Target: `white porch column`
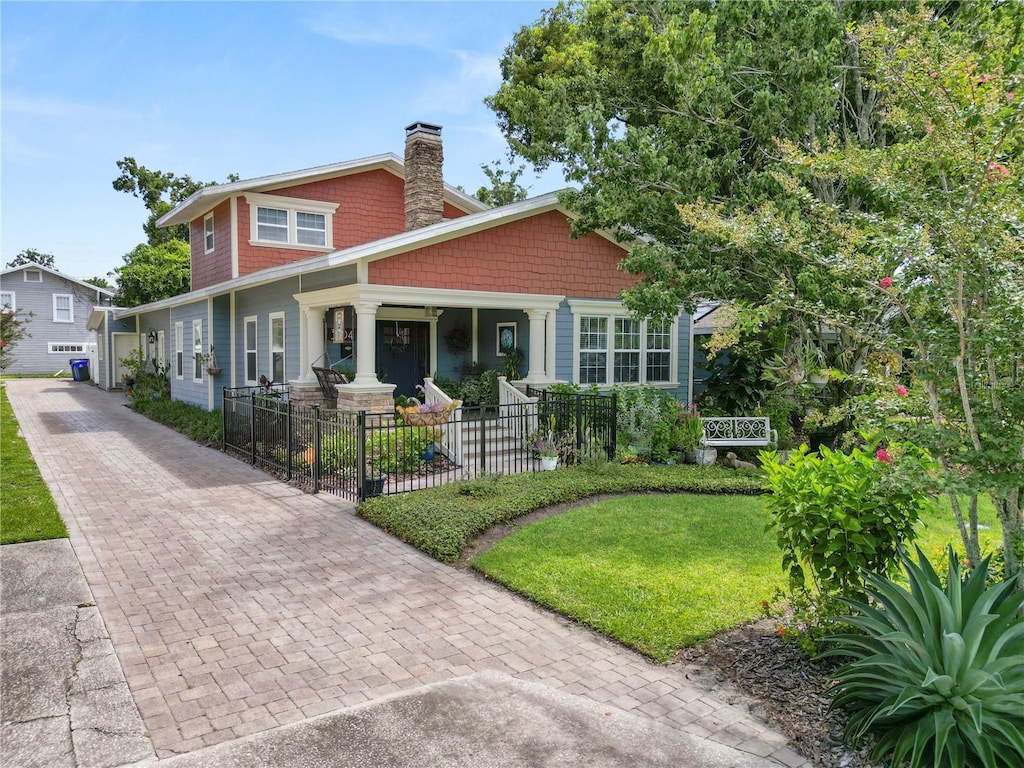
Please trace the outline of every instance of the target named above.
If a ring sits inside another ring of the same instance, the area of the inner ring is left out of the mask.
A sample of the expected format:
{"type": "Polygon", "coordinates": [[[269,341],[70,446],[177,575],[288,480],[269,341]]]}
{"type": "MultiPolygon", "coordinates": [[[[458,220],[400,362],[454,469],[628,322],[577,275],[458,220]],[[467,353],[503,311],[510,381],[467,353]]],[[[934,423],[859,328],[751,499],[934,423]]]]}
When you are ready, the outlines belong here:
{"type": "Polygon", "coordinates": [[[312,366],[321,362],[324,352],[323,325],[323,307],[318,307],[301,307],[302,321],[300,328],[300,374],[298,381],[304,383],[316,383],[316,378],[312,370],[312,366]]]}
{"type": "Polygon", "coordinates": [[[547,310],[546,333],[546,372],[549,381],[557,381],[556,356],[556,311],[552,310],[547,310]]]}
{"type": "Polygon", "coordinates": [[[375,302],[357,301],[353,304],[356,317],[356,376],[353,383],[361,385],[380,385],[376,374],[375,343],[376,312],[381,303],[375,302]]]}
{"type": "Polygon", "coordinates": [[[540,383],[548,380],[545,368],[546,357],[545,352],[547,339],[546,332],[546,321],[548,312],[545,310],[529,309],[525,311],[529,319],[530,332],[529,361],[529,372],[525,379],[526,383],[540,383]]]}

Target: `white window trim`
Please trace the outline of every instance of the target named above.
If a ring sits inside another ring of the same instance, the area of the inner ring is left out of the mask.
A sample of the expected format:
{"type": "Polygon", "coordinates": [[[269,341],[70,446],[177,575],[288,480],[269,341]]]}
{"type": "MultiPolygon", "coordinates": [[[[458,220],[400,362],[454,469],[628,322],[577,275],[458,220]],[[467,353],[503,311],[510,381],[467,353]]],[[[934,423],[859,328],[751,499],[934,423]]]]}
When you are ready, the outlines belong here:
{"type": "Polygon", "coordinates": [[[48,342],[47,349],[47,354],[83,354],[87,352],[85,343],[52,342],[48,342]]]}
{"type": "Polygon", "coordinates": [[[162,369],[166,364],[165,339],[165,331],[161,329],[157,331],[157,360],[158,364],[162,369]]]}
{"type": "Polygon", "coordinates": [[[24,276],[24,282],[39,283],[43,283],[42,275],[42,271],[38,269],[26,269],[23,274],[24,276]],[[30,275],[34,275],[37,276],[37,279],[29,279],[30,275]]]}
{"type": "Polygon", "coordinates": [[[340,204],[257,193],[247,193],[246,198],[250,211],[250,244],[256,246],[275,247],[322,252],[333,250],[333,217],[340,204]],[[261,207],[280,209],[288,212],[288,242],[278,241],[260,240],[258,234],[258,219],[257,210],[261,207]],[[324,246],[300,244],[297,238],[297,212],[320,214],[325,216],[325,242],[324,246]]]}
{"type": "Polygon", "coordinates": [[[179,321],[174,324],[175,338],[175,378],[178,380],[184,380],[184,348],[183,335],[184,325],[183,321],[179,321]]]}
{"type": "Polygon", "coordinates": [[[250,352],[255,355],[255,361],[254,370],[257,375],[259,374],[258,363],[259,358],[258,349],[258,317],[254,315],[243,317],[243,375],[246,385],[254,386],[258,383],[256,378],[250,379],[248,376],[249,369],[248,362],[248,357],[250,352]],[[253,330],[253,337],[250,341],[248,334],[248,329],[251,322],[253,330]]]}
{"type": "Polygon", "coordinates": [[[195,383],[202,383],[204,376],[204,366],[202,361],[197,358],[203,354],[203,320],[198,318],[192,320],[192,362],[193,374],[192,381],[195,383]]]}
{"type": "Polygon", "coordinates": [[[60,294],[56,293],[52,295],[53,307],[53,321],[54,323],[69,324],[74,324],[74,298],[73,294],[60,294]],[[58,298],[68,298],[68,313],[69,319],[58,319],[57,314],[58,310],[57,303],[58,298]]]}
{"type": "Polygon", "coordinates": [[[283,381],[276,381],[274,377],[274,357],[275,353],[273,328],[275,320],[281,320],[282,340],[280,352],[282,359],[282,379],[286,378],[287,374],[286,367],[286,350],[287,344],[286,339],[286,335],[285,313],[282,311],[269,314],[268,320],[269,370],[268,378],[275,383],[286,383],[283,381]]]}
{"type": "Polygon", "coordinates": [[[16,297],[16,291],[2,291],[0,294],[0,311],[3,311],[9,314],[14,314],[17,310],[16,297]],[[9,303],[3,302],[2,297],[4,295],[9,295],[10,299],[9,303]]]}
{"type": "MultiPolygon", "coordinates": [[[[586,316],[608,317],[608,335],[606,365],[606,383],[598,386],[609,388],[616,385],[614,378],[614,358],[615,348],[614,317],[630,317],[631,313],[619,302],[572,299],[567,301],[573,316],[573,363],[572,382],[580,385],[580,345],[581,317],[586,316]]],[[[647,319],[641,321],[640,334],[641,347],[640,358],[640,382],[621,382],[617,384],[634,384],[647,385],[669,389],[678,387],[678,362],[679,348],[678,327],[679,319],[677,315],[672,321],[670,329],[670,380],[648,382],[646,360],[647,350],[647,319]]]]}
{"type": "Polygon", "coordinates": [[[215,249],[215,241],[214,214],[211,212],[204,217],[204,249],[205,254],[211,254],[215,249]]]}

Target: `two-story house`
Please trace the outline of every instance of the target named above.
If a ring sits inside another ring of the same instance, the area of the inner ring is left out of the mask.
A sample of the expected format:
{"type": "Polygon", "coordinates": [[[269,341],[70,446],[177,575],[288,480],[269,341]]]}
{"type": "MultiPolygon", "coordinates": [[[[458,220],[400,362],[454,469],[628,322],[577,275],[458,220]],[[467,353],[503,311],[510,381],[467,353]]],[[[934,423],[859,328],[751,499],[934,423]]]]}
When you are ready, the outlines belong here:
{"type": "Polygon", "coordinates": [[[17,343],[11,354],[12,361],[6,372],[10,373],[51,375],[61,371],[71,372],[70,359],[93,359],[98,335],[87,327],[89,317],[95,306],[110,304],[114,292],[84,282],[43,265],[32,263],[0,271],[0,312],[20,312],[28,335],[17,343]]]}
{"type": "Polygon", "coordinates": [[[192,289],[184,295],[118,312],[98,324],[110,334],[113,325],[152,359],[170,363],[171,396],[209,408],[219,407],[221,387],[255,385],[262,378],[289,383],[294,396],[319,391],[312,367],[343,364],[356,372],[352,382],[339,387],[339,408],[390,408],[395,394],[414,394],[415,385],[434,373],[455,378],[467,362],[501,370],[505,344],[523,351],[522,380],[538,386],[561,380],[583,384],[646,383],[664,387],[685,401],[690,396],[690,321],[685,313],[668,322],[648,322],[631,317],[618,298],[635,278],[619,269],[625,246],[600,232],[573,239],[570,231],[571,215],[551,193],[492,209],[443,181],[441,127],[419,122],[407,127],[404,159],[389,154],[213,186],[197,191],[158,221],[160,225],[190,224],[192,289]],[[208,373],[210,354],[215,355],[219,374],[208,373]]]}

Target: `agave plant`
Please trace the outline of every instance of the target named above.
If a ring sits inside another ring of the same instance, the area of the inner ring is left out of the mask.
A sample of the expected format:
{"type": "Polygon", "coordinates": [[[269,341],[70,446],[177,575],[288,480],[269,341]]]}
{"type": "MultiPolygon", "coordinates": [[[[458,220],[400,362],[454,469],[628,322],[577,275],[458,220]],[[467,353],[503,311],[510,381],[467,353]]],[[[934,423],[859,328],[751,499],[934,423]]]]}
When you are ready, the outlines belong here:
{"type": "Polygon", "coordinates": [[[1024,765],[1024,619],[1020,614],[1024,593],[1015,592],[1012,580],[986,588],[988,558],[964,580],[958,559],[950,548],[946,586],[918,548],[919,564],[903,555],[910,591],[878,575],[865,574],[869,602],[843,600],[858,613],[845,620],[865,633],[834,636],[836,646],[824,655],[853,657],[853,661],[841,668],[830,691],[834,704],[853,711],[844,735],[854,743],[869,731],[879,737],[871,757],[877,761],[891,753],[890,765],[929,766],[1004,768],[1024,765]]]}

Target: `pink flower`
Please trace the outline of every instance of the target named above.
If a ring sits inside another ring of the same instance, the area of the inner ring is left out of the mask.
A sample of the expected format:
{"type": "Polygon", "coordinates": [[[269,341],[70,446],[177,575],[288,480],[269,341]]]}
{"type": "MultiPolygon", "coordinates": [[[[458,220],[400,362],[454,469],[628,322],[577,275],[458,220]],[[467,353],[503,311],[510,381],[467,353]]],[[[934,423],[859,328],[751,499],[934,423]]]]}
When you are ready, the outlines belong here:
{"type": "Polygon", "coordinates": [[[992,181],[1000,179],[1008,179],[1011,174],[1009,169],[1001,164],[997,163],[993,161],[988,163],[988,179],[992,181]]]}
{"type": "Polygon", "coordinates": [[[930,135],[933,133],[934,127],[931,125],[925,126],[925,130],[926,134],[930,135]]]}
{"type": "Polygon", "coordinates": [[[883,449],[879,449],[876,453],[876,459],[881,462],[887,464],[892,464],[892,459],[887,450],[883,449]]]}
{"type": "Polygon", "coordinates": [[[1006,100],[1008,101],[1012,101],[1014,100],[1016,96],[1015,92],[1010,92],[1006,93],[1006,100]]]}
{"type": "Polygon", "coordinates": [[[984,74],[980,79],[979,84],[983,84],[988,82],[994,78],[994,75],[988,74],[984,74]]]}
{"type": "Polygon", "coordinates": [[[891,288],[893,284],[893,280],[890,276],[886,276],[881,279],[879,283],[882,289],[887,289],[891,288]]]}
{"type": "Polygon", "coordinates": [[[938,73],[937,71],[933,71],[930,73],[930,77],[934,79],[938,77],[938,73]]]}
{"type": "Polygon", "coordinates": [[[908,389],[903,385],[899,385],[895,388],[898,395],[904,397],[908,395],[908,389]]]}

